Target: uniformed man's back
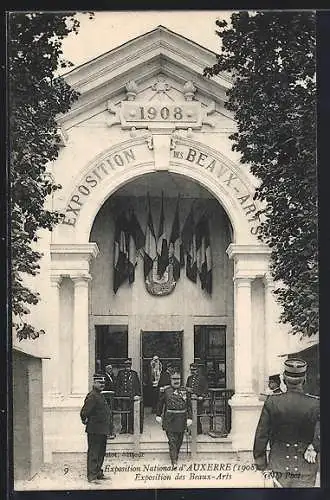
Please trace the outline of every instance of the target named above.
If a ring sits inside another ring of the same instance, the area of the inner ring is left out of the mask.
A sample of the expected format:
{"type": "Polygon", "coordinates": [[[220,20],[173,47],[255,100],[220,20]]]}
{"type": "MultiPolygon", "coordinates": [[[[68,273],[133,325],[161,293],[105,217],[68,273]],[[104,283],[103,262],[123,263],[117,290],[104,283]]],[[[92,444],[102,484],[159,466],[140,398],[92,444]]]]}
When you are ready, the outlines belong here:
{"type": "Polygon", "coordinates": [[[276,394],[268,396],[265,405],[271,412],[273,422],[271,434],[272,439],[287,441],[301,441],[305,443],[310,443],[313,437],[315,424],[317,419],[319,402],[315,398],[298,391],[291,390],[281,394],[276,394]]]}
{"type": "Polygon", "coordinates": [[[264,404],[256,431],[253,452],[256,465],[259,470],[269,469],[273,472],[275,480],[283,487],[309,487],[314,485],[317,471],[317,463],[309,461],[305,458],[307,448],[318,441],[315,437],[317,424],[319,417],[319,399],[303,393],[303,386],[307,365],[303,360],[292,359],[285,362],[284,380],[287,387],[287,393],[269,395],[264,404]],[[271,449],[267,458],[267,447],[268,443],[271,449]]]}

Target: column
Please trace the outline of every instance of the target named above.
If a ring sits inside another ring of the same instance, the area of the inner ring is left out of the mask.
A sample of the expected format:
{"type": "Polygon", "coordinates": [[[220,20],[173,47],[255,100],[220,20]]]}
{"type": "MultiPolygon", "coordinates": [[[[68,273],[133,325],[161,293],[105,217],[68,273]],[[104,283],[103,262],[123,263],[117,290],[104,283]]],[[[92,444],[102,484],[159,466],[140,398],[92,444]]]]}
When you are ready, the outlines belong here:
{"type": "Polygon", "coordinates": [[[253,354],[252,350],[253,346],[252,341],[252,296],[251,289],[252,277],[244,277],[236,276],[234,279],[235,292],[234,297],[234,324],[235,376],[235,393],[229,402],[232,414],[232,425],[230,435],[232,442],[233,448],[239,450],[251,450],[253,445],[254,436],[259,414],[260,403],[257,396],[253,391],[252,378],[253,380],[253,354]]]}
{"type": "Polygon", "coordinates": [[[50,279],[51,283],[51,294],[49,312],[52,319],[52,341],[51,339],[52,356],[50,363],[51,391],[53,395],[58,395],[60,392],[60,321],[60,293],[62,277],[61,275],[51,275],[50,279]]]}
{"type": "Polygon", "coordinates": [[[265,301],[265,380],[266,386],[269,375],[280,373],[283,369],[283,361],[286,357],[280,357],[279,354],[285,354],[288,347],[288,334],[285,326],[279,323],[279,319],[281,311],[274,295],[275,284],[271,276],[267,273],[264,279],[265,301]]]}
{"type": "Polygon", "coordinates": [[[272,370],[271,365],[272,365],[270,357],[272,352],[272,330],[274,327],[274,317],[273,296],[274,284],[272,280],[270,280],[268,276],[264,281],[265,297],[265,382],[265,389],[267,385],[267,380],[272,370]]]}
{"type": "Polygon", "coordinates": [[[88,392],[89,353],[89,345],[88,341],[89,333],[89,282],[91,278],[89,274],[86,274],[71,278],[74,284],[74,301],[73,324],[72,353],[72,385],[71,389],[72,393],[82,395],[88,392]]]}
{"type": "Polygon", "coordinates": [[[252,386],[252,375],[253,377],[252,365],[253,361],[252,356],[252,316],[251,287],[252,279],[247,277],[241,278],[234,278],[235,294],[235,321],[234,338],[235,360],[235,393],[251,395],[253,393],[252,386]]]}

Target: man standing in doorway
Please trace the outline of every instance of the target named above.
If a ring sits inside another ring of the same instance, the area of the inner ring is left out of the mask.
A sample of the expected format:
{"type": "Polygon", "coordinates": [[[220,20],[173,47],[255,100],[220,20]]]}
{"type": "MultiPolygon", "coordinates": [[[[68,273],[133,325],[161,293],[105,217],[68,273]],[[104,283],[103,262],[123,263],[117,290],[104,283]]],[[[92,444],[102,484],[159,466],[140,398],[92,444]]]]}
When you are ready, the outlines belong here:
{"type": "Polygon", "coordinates": [[[163,424],[163,428],[166,432],[168,438],[170,458],[173,467],[176,467],[179,453],[183,440],[185,429],[192,425],[192,413],[190,395],[184,387],[181,387],[181,375],[177,372],[172,372],[170,381],[172,386],[166,388],[160,395],[157,407],[156,415],[156,421],[163,424]]]}
{"type": "Polygon", "coordinates": [[[104,391],[105,391],[109,392],[105,396],[110,408],[110,432],[109,439],[113,439],[115,438],[113,421],[113,398],[115,394],[116,384],[116,379],[113,373],[113,368],[111,364],[108,364],[105,368],[105,380],[104,391]]]}
{"type": "Polygon", "coordinates": [[[139,378],[137,372],[131,369],[132,363],[131,357],[124,361],[124,369],[120,370],[118,373],[116,385],[116,395],[120,397],[127,398],[120,401],[120,407],[123,412],[121,416],[121,429],[120,433],[128,433],[133,434],[134,425],[133,404],[134,399],[138,399],[141,395],[141,390],[139,378]]]}
{"type": "Polygon", "coordinates": [[[253,453],[257,469],[263,471],[270,470],[276,487],[314,487],[317,471],[317,462],[309,459],[307,451],[312,443],[317,449],[318,441],[315,437],[319,415],[319,400],[315,397],[303,393],[303,386],[305,381],[307,365],[305,361],[298,359],[289,359],[284,363],[285,369],[283,377],[284,382],[287,387],[287,392],[268,396],[264,404],[256,431],[253,453]],[[268,442],[270,446],[269,456],[267,459],[266,451],[268,442]]]}
{"type": "Polygon", "coordinates": [[[162,370],[162,364],[158,356],[156,354],[152,359],[150,363],[150,368],[151,390],[152,412],[153,413],[155,413],[158,400],[159,392],[159,381],[161,376],[162,370]]]}
{"type": "Polygon", "coordinates": [[[87,460],[87,477],[89,482],[97,484],[99,479],[107,479],[103,473],[102,467],[106,450],[107,433],[109,435],[110,413],[109,407],[101,392],[104,386],[104,379],[98,375],[94,375],[93,389],[88,393],[85,399],[84,404],[80,412],[80,416],[83,424],[86,425],[86,429],[88,443],[87,460]]]}
{"type": "MultiPolygon", "coordinates": [[[[208,391],[208,383],[206,377],[201,374],[197,363],[191,363],[190,368],[191,374],[187,377],[186,387],[188,391],[191,394],[195,395],[197,399],[197,414],[200,415],[203,410],[203,402],[206,396],[208,391]]],[[[200,417],[199,415],[197,418],[197,433],[202,435],[202,427],[200,417]]]]}

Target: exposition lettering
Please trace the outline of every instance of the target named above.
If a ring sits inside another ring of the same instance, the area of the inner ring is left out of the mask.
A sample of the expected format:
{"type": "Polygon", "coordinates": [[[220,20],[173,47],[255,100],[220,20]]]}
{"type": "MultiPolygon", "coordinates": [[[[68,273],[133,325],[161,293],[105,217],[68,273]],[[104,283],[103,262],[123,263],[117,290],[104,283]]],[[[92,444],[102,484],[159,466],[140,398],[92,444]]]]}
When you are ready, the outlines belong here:
{"type": "MultiPolygon", "coordinates": [[[[260,230],[260,220],[257,214],[257,208],[250,193],[246,189],[244,185],[235,173],[212,156],[192,147],[185,149],[173,151],[173,160],[193,164],[210,172],[214,175],[217,180],[227,187],[240,203],[248,222],[252,223],[251,230],[251,234],[257,234],[260,230]]],[[[63,223],[71,226],[75,226],[77,220],[81,209],[91,193],[110,173],[122,168],[127,168],[137,161],[137,152],[135,148],[128,148],[117,152],[108,156],[99,163],[89,170],[87,174],[76,188],[74,193],[71,197],[66,209],[63,223]]]]}

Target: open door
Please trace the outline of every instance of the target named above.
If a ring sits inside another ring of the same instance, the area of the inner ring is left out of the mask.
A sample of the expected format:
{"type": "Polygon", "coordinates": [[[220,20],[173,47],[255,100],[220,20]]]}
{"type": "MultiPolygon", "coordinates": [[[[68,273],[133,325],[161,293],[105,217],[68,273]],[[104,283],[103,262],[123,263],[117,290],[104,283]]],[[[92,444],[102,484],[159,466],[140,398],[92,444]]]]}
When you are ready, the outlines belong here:
{"type": "Polygon", "coordinates": [[[124,367],[124,362],[128,355],[128,325],[95,325],[95,371],[104,373],[105,366],[110,363],[113,367],[114,374],[116,377],[119,370],[124,367]]]}
{"type": "Polygon", "coordinates": [[[156,354],[159,357],[163,371],[166,369],[168,362],[172,362],[182,374],[182,343],[183,331],[141,331],[141,376],[144,407],[150,410],[153,406],[153,398],[155,397],[155,393],[153,390],[152,378],[151,361],[156,354]]]}

